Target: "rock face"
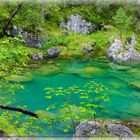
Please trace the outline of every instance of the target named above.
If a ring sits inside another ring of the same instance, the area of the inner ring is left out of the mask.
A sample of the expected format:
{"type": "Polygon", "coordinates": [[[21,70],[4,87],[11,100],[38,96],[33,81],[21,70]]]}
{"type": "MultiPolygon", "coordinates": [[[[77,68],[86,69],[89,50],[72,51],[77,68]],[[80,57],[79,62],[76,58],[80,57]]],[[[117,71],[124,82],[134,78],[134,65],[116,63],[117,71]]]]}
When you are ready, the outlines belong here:
{"type": "Polygon", "coordinates": [[[36,35],[28,32],[22,29],[22,28],[15,25],[14,25],[11,30],[7,30],[7,33],[9,36],[18,37],[19,35],[20,34],[22,38],[23,42],[23,44],[28,46],[31,47],[41,48],[44,43],[45,40],[43,38],[36,35]]]}
{"type": "Polygon", "coordinates": [[[47,50],[46,59],[54,58],[58,56],[60,53],[61,52],[59,48],[55,47],[51,48],[47,50]]]}
{"type": "Polygon", "coordinates": [[[120,39],[114,39],[116,40],[112,43],[107,52],[108,57],[114,62],[127,62],[136,61],[140,60],[140,55],[134,48],[134,47],[136,43],[136,36],[134,35],[132,35],[130,42],[130,44],[126,46],[123,46],[120,39]]]}
{"type": "Polygon", "coordinates": [[[82,18],[83,17],[78,14],[74,15],[71,15],[69,18],[67,23],[62,22],[60,25],[61,28],[72,32],[76,34],[86,34],[94,32],[98,30],[98,26],[95,26],[97,25],[90,23],[92,22],[89,22],[82,18]]]}
{"type": "Polygon", "coordinates": [[[43,54],[41,53],[35,53],[37,54],[33,54],[32,57],[33,60],[42,60],[43,58],[43,54]]]}
{"type": "Polygon", "coordinates": [[[130,137],[134,136],[133,132],[127,127],[123,125],[119,124],[108,123],[102,124],[99,123],[94,121],[85,121],[81,123],[76,127],[76,132],[75,136],[83,136],[87,137],[92,136],[101,136],[99,135],[106,136],[113,136],[126,137],[130,137]]]}

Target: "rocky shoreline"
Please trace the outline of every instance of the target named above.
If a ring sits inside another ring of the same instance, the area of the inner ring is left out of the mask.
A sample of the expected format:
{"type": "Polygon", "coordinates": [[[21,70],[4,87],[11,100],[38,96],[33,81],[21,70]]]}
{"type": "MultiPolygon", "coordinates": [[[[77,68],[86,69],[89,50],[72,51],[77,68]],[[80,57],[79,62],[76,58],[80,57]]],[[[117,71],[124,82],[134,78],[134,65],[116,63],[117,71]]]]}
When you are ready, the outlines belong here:
{"type": "Polygon", "coordinates": [[[74,136],[79,137],[136,137],[140,135],[140,121],[139,119],[129,120],[102,120],[96,119],[98,120],[89,121],[85,121],[80,123],[76,128],[76,132],[74,136]]]}

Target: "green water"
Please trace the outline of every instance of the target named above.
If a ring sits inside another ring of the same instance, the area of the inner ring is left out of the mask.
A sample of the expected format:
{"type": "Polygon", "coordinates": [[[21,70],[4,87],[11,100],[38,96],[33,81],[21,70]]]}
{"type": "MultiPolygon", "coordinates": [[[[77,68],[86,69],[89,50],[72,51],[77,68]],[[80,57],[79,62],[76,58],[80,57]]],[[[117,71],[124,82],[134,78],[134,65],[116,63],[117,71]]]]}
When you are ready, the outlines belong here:
{"type": "MultiPolygon", "coordinates": [[[[43,90],[47,87],[58,87],[60,86],[65,88],[72,85],[78,85],[81,87],[88,81],[94,81],[98,83],[101,83],[107,87],[108,87],[108,92],[110,97],[110,101],[105,104],[105,108],[107,112],[103,115],[107,118],[120,119],[125,119],[140,118],[140,64],[135,65],[123,66],[115,65],[109,62],[104,60],[99,60],[83,61],[76,60],[78,61],[57,61],[51,64],[44,63],[37,68],[33,68],[33,69],[29,71],[33,74],[33,80],[28,82],[23,83],[25,87],[25,90],[18,90],[15,95],[17,101],[11,105],[16,106],[16,105],[21,106],[28,106],[28,109],[33,111],[38,110],[45,110],[49,104],[59,103],[61,104],[61,100],[56,99],[52,101],[44,98],[45,95],[43,90]],[[60,68],[50,74],[47,73],[48,69],[47,65],[51,66],[52,70],[56,68],[60,68]]],[[[77,100],[79,99],[74,99],[77,100]]],[[[100,110],[99,113],[100,115],[100,110]]]]}

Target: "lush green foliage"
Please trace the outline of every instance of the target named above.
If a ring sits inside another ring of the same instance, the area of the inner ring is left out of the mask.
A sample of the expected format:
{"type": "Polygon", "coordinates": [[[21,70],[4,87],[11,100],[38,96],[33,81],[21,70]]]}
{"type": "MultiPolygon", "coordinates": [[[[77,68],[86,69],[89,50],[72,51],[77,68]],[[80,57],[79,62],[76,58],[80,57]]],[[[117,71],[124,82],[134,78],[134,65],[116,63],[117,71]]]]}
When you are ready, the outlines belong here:
{"type": "MultiPolygon", "coordinates": [[[[63,129],[64,132],[67,132],[72,129],[72,125],[75,131],[76,123],[85,119],[96,119],[96,114],[97,116],[99,109],[100,111],[99,115],[100,113],[101,115],[104,111],[104,102],[108,101],[109,100],[109,96],[108,93],[106,93],[107,88],[102,85],[103,84],[98,84],[93,81],[92,81],[88,83],[87,83],[81,88],[78,86],[73,86],[66,88],[61,87],[55,88],[51,88],[49,87],[45,88],[46,95],[45,98],[55,100],[53,99],[57,97],[57,98],[59,102],[59,98],[63,101],[61,104],[56,102],[56,104],[54,101],[54,104],[49,106],[47,109],[47,111],[54,110],[52,109],[59,110],[59,116],[58,114],[56,119],[55,117],[56,124],[57,120],[58,122],[66,124],[63,129]]],[[[50,124],[50,121],[46,121],[49,122],[50,124]]],[[[54,121],[52,122],[53,124],[54,122],[54,121]]]]}
{"type": "Polygon", "coordinates": [[[126,12],[123,10],[125,9],[119,8],[116,15],[113,17],[113,19],[117,28],[120,30],[122,36],[123,31],[124,32],[126,32],[126,30],[129,30],[131,26],[133,23],[132,19],[133,21],[132,16],[127,16],[126,12]]]}
{"type": "MultiPolygon", "coordinates": [[[[92,5],[73,5],[69,4],[63,5],[42,5],[35,2],[30,2],[26,3],[23,3],[22,8],[17,14],[12,21],[10,25],[18,25],[27,31],[38,35],[43,34],[47,39],[47,40],[42,49],[37,49],[25,47],[22,43],[21,36],[13,38],[11,37],[5,37],[0,39],[0,79],[0,100],[1,104],[10,105],[15,99],[7,100],[10,95],[15,94],[15,89],[19,89],[24,90],[24,88],[20,82],[15,83],[9,82],[6,77],[10,74],[20,74],[22,70],[30,65],[32,53],[33,54],[40,51],[46,54],[46,49],[55,46],[59,47],[61,50],[61,56],[69,57],[70,56],[83,56],[82,47],[85,43],[96,42],[95,52],[92,57],[102,56],[106,56],[106,50],[109,45],[113,40],[115,36],[120,34],[120,31],[126,33],[123,34],[124,38],[129,37],[134,33],[138,35],[138,43],[136,47],[139,51],[140,39],[140,35],[135,30],[134,25],[140,26],[140,22],[136,20],[136,14],[139,9],[137,6],[122,6],[120,9],[120,5],[114,5],[97,3],[92,5]],[[77,34],[68,33],[64,33],[59,27],[60,21],[67,21],[68,17],[72,14],[77,14],[77,13],[83,16],[87,20],[91,22],[95,23],[99,25],[107,25],[107,31],[102,29],[95,33],[83,35],[77,34]],[[47,20],[45,20],[43,14],[49,11],[50,14],[47,20]],[[5,93],[7,95],[5,98],[5,93]]],[[[104,86],[91,81],[91,82],[83,86],[83,88],[76,86],[72,86],[67,88],[59,87],[57,89],[49,87],[45,88],[45,96],[47,100],[51,100],[56,97],[63,100],[62,104],[57,104],[57,102],[47,107],[46,111],[37,111],[40,117],[39,121],[28,117],[24,117],[19,113],[10,113],[6,111],[1,111],[0,122],[0,128],[9,134],[13,133],[17,135],[38,135],[39,132],[44,131],[48,128],[50,128],[55,124],[59,124],[59,128],[66,133],[75,128],[76,123],[85,119],[91,119],[96,118],[99,109],[103,114],[104,110],[104,102],[109,101],[108,95],[104,86]],[[57,108],[57,114],[53,113],[57,108]],[[80,101],[73,100],[77,98],[80,101]]],[[[6,3],[0,4],[1,13],[0,14],[0,33],[11,13],[17,8],[17,3],[13,4],[9,2],[10,3],[6,3]]]]}

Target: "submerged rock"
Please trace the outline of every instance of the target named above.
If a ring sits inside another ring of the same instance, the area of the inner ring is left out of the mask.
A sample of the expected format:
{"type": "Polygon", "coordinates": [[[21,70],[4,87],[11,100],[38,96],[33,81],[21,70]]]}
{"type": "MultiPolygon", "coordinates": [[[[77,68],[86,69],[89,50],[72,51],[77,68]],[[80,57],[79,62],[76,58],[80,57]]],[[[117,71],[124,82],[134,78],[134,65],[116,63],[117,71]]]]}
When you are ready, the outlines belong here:
{"type": "Polygon", "coordinates": [[[140,55],[134,48],[134,47],[136,43],[136,39],[135,35],[132,35],[130,43],[128,46],[123,46],[123,45],[120,39],[114,39],[116,40],[112,43],[107,52],[107,54],[109,58],[110,59],[114,62],[127,62],[136,61],[140,61],[140,55]]]}
{"type": "Polygon", "coordinates": [[[93,78],[93,76],[97,76],[98,74],[102,74],[103,73],[102,69],[91,66],[86,66],[88,67],[78,68],[71,68],[67,69],[67,72],[72,74],[77,75],[83,78],[93,78]]]}
{"type": "Polygon", "coordinates": [[[82,70],[83,73],[86,74],[94,74],[101,73],[103,71],[99,68],[93,67],[91,66],[87,66],[89,67],[86,67],[83,69],[82,70]]]}
{"type": "Polygon", "coordinates": [[[99,122],[91,121],[85,121],[81,123],[76,127],[76,132],[75,136],[83,136],[87,137],[96,136],[113,136],[126,137],[130,137],[134,136],[133,132],[127,127],[121,124],[110,123],[106,123],[100,124],[99,122]]]}
{"type": "Polygon", "coordinates": [[[33,80],[31,79],[33,79],[31,74],[25,74],[21,75],[10,75],[6,77],[7,80],[13,82],[28,82],[33,80]]]}
{"type": "Polygon", "coordinates": [[[132,86],[134,88],[140,89],[140,84],[139,80],[133,80],[129,82],[129,86],[132,86]]]}
{"type": "Polygon", "coordinates": [[[40,67],[37,71],[37,73],[45,76],[48,76],[57,74],[61,72],[60,68],[52,64],[47,64],[49,65],[44,65],[40,67]]]}
{"type": "Polygon", "coordinates": [[[55,47],[51,48],[47,50],[46,58],[48,59],[57,57],[61,52],[59,48],[55,47]]]}
{"type": "Polygon", "coordinates": [[[98,30],[98,26],[89,22],[82,18],[82,16],[78,14],[74,14],[76,15],[71,15],[69,18],[67,23],[62,22],[60,25],[61,28],[72,32],[76,34],[80,33],[81,34],[85,34],[95,32],[98,30]]]}

